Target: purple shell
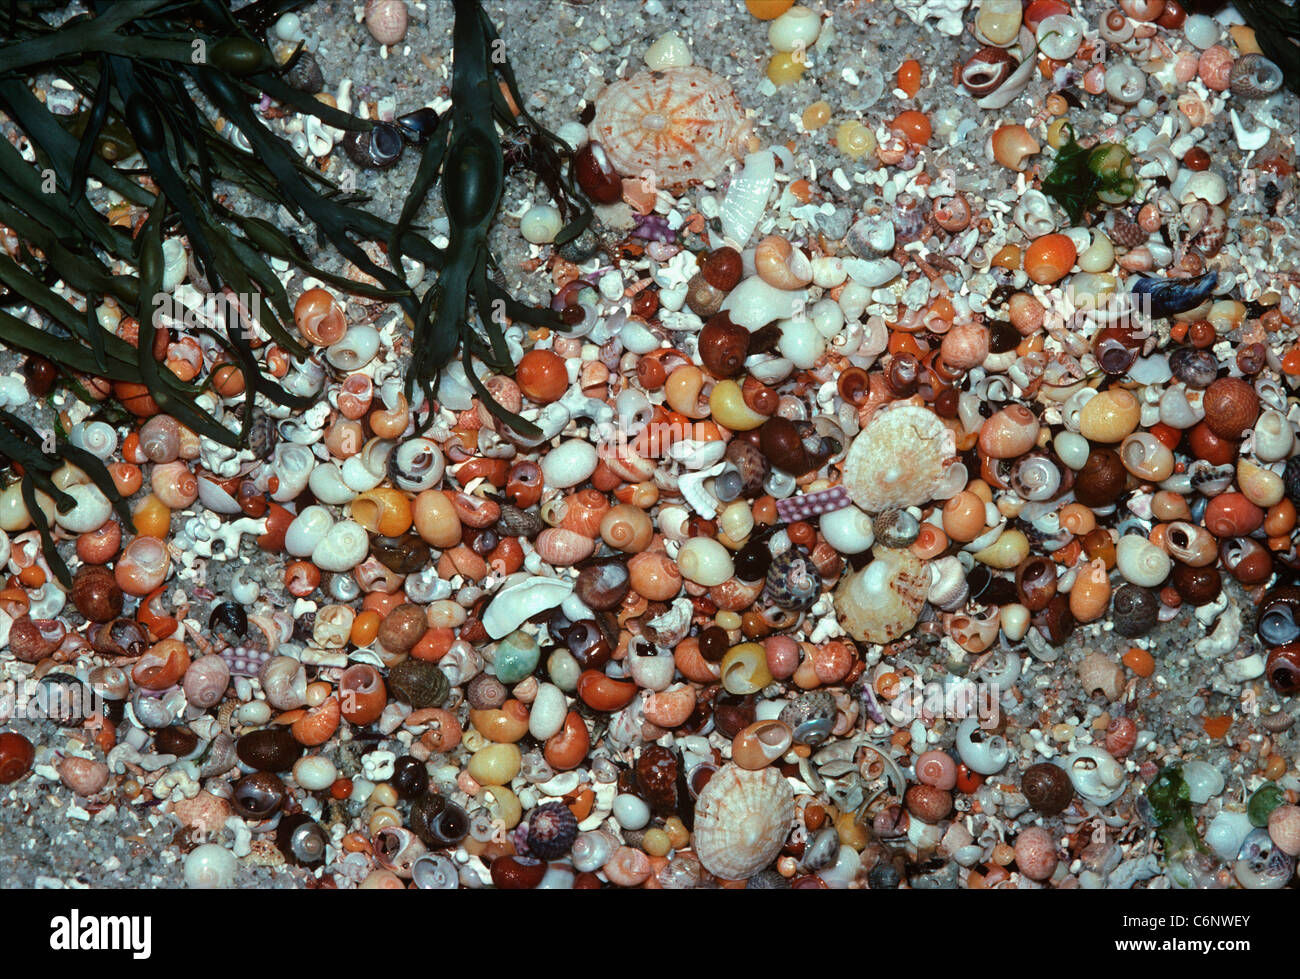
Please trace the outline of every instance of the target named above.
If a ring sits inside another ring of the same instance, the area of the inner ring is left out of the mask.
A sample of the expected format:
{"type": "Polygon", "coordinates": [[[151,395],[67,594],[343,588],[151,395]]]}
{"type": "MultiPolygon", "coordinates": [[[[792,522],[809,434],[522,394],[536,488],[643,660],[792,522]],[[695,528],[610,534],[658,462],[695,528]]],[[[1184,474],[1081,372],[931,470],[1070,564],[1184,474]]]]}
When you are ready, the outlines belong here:
{"type": "Polygon", "coordinates": [[[635,225],[634,236],[649,241],[656,241],[670,243],[675,241],[676,235],[670,228],[667,221],[663,216],[652,214],[651,215],[639,216],[635,219],[635,225]]]}
{"type": "Polygon", "coordinates": [[[533,856],[545,860],[556,860],[568,853],[576,837],[578,828],[577,820],[566,804],[559,802],[538,806],[530,815],[527,834],[527,847],[533,856]]]}
{"type": "Polygon", "coordinates": [[[259,676],[264,666],[271,658],[270,652],[247,646],[228,646],[220,651],[219,655],[226,661],[232,675],[253,676],[259,676]]]}
{"type": "Polygon", "coordinates": [[[841,484],[828,489],[813,493],[799,495],[776,501],[776,507],[779,518],[787,524],[846,508],[851,502],[847,491],[841,484]]]}

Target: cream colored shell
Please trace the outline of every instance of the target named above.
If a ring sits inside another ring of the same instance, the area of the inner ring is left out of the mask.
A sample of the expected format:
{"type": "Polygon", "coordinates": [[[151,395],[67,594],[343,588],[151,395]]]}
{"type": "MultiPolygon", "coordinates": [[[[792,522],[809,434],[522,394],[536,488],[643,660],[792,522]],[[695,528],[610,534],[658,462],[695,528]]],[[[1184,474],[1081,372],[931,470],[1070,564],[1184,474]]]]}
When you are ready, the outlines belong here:
{"type": "Polygon", "coordinates": [[[868,512],[877,513],[888,508],[920,505],[930,501],[943,482],[948,467],[956,458],[955,435],[936,414],[922,405],[902,404],[878,410],[853,442],[844,462],[844,485],[854,503],[868,512]]]}
{"type": "Polygon", "coordinates": [[[794,824],[795,810],[794,795],[786,779],[772,767],[751,772],[730,763],[715,773],[699,796],[695,812],[694,839],[696,854],[705,869],[723,880],[747,879],[765,868],[777,857],[794,824]]]}
{"type": "Polygon", "coordinates": [[[613,167],[624,176],[642,178],[656,186],[667,187],[716,176],[741,150],[750,126],[728,81],[698,66],[643,72],[607,87],[597,99],[595,115],[588,129],[592,139],[602,144],[613,167]]]}
{"type": "Polygon", "coordinates": [[[892,549],[877,547],[874,560],[842,581],[834,593],[834,604],[839,623],[857,641],[885,644],[900,637],[916,625],[930,587],[930,575],[926,564],[906,549],[892,549]]]}

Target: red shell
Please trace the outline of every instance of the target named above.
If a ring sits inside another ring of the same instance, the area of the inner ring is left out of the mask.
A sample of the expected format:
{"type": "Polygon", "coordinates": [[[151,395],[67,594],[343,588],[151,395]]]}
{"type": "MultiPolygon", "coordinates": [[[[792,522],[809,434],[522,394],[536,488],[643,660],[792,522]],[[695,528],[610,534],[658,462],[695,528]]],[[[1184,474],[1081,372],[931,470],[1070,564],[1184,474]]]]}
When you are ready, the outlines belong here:
{"type": "Polygon", "coordinates": [[[34,760],[34,747],[28,739],[14,732],[5,732],[0,735],[0,784],[8,784],[17,781],[29,772],[34,760]]]}

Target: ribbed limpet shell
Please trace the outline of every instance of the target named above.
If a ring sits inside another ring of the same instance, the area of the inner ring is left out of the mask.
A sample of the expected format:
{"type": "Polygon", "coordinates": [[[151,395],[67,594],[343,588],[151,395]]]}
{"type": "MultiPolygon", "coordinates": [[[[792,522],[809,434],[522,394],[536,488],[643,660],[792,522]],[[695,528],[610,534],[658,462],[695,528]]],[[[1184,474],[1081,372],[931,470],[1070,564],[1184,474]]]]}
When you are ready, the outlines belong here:
{"type": "Polygon", "coordinates": [[[891,507],[917,506],[930,501],[945,483],[949,468],[956,457],[955,435],[934,412],[920,405],[899,404],[878,410],[854,440],[845,460],[843,483],[854,503],[868,512],[876,513],[891,507]]]}
{"type": "Polygon", "coordinates": [[[857,641],[885,644],[899,638],[916,625],[930,587],[930,575],[926,564],[908,550],[877,547],[875,559],[841,583],[834,594],[834,603],[839,623],[857,641]]]}
{"type": "Polygon", "coordinates": [[[694,838],[696,855],[709,872],[725,880],[747,879],[768,866],[779,854],[794,823],[795,811],[794,795],[787,781],[778,771],[771,768],[749,771],[729,763],[714,774],[696,800],[694,838]]]}
{"type": "Polygon", "coordinates": [[[588,130],[592,139],[602,144],[614,169],[626,176],[638,177],[649,172],[658,186],[671,186],[695,179],[715,177],[740,150],[750,127],[728,81],[698,66],[642,72],[607,87],[597,99],[595,115],[588,130]]]}

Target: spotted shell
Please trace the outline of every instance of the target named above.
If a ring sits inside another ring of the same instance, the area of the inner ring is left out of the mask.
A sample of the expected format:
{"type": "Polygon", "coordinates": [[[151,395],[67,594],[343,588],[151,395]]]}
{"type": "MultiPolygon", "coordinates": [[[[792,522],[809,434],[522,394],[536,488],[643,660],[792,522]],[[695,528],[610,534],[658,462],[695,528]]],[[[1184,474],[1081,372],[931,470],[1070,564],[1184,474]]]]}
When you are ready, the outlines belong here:
{"type": "Polygon", "coordinates": [[[690,180],[714,177],[742,148],[750,127],[728,81],[702,68],[689,67],[643,72],[607,87],[597,99],[595,115],[589,128],[590,138],[603,144],[610,162],[621,175],[637,177],[648,173],[659,186],[674,186],[690,180]]]}
{"type": "Polygon", "coordinates": [[[712,776],[696,802],[694,832],[695,849],[698,859],[709,872],[725,880],[747,879],[767,867],[780,852],[794,823],[795,805],[793,793],[786,779],[772,767],[750,772],[728,763],[712,776]]]}
{"type": "Polygon", "coordinates": [[[776,501],[776,507],[779,518],[788,523],[805,520],[844,508],[849,505],[849,496],[842,486],[837,485],[822,491],[798,495],[776,501]]]}
{"type": "Polygon", "coordinates": [[[802,611],[812,606],[821,592],[822,580],[810,558],[797,548],[791,548],[774,557],[768,571],[766,581],[767,594],[775,605],[787,610],[802,611]]]}
{"type": "Polygon", "coordinates": [[[868,512],[877,513],[888,508],[913,506],[928,502],[944,484],[950,464],[956,459],[955,435],[932,410],[919,405],[902,404],[880,409],[854,440],[845,460],[843,483],[854,503],[868,512]]]}
{"type": "Polygon", "coordinates": [[[818,745],[827,739],[832,733],[837,714],[836,704],[832,694],[824,689],[805,692],[785,706],[778,718],[792,729],[794,741],[799,744],[818,745]]]}
{"type": "Polygon", "coordinates": [[[905,549],[876,548],[876,558],[859,571],[845,579],[835,591],[834,603],[839,621],[850,635],[858,641],[877,643],[891,642],[906,633],[916,624],[930,588],[930,575],[925,563],[905,549]]]}

